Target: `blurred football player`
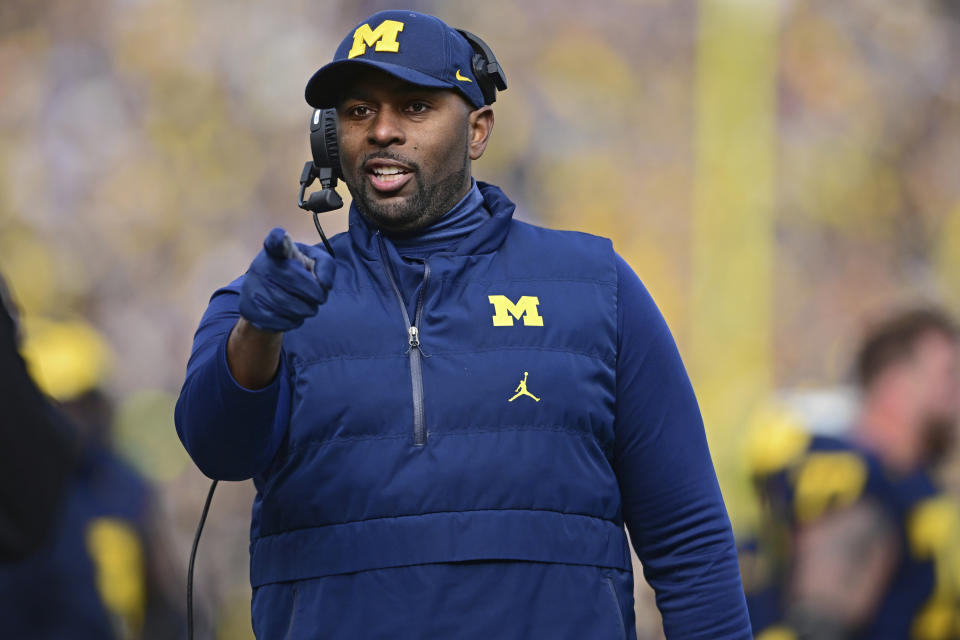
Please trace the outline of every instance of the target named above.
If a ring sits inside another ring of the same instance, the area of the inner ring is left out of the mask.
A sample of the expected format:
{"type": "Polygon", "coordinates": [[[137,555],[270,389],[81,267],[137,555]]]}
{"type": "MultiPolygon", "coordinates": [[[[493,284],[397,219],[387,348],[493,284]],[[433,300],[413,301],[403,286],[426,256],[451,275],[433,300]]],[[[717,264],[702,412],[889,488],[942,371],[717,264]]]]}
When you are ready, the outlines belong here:
{"type": "Polygon", "coordinates": [[[40,390],[57,403],[77,441],[77,456],[49,536],[31,556],[0,567],[0,637],[39,640],[141,640],[179,637],[183,628],[183,618],[173,574],[157,532],[156,495],[148,482],[114,453],[111,440],[112,404],[102,387],[110,358],[109,348],[97,331],[82,321],[54,321],[36,318],[24,321],[24,340],[21,351],[40,390]]]}
{"type": "Polygon", "coordinates": [[[63,417],[44,396],[28,373],[26,365],[20,353],[20,330],[17,311],[4,281],[0,276],[0,381],[0,467],[0,565],[20,561],[34,553],[44,544],[53,528],[68,477],[74,465],[73,434],[63,417]]]}
{"type": "MultiPolygon", "coordinates": [[[[745,579],[753,587],[748,597],[756,637],[762,640],[877,638],[932,640],[960,638],[960,512],[953,500],[939,489],[930,473],[953,443],[959,409],[958,332],[952,319],[939,310],[918,309],[899,314],[876,327],[863,341],[855,366],[862,397],[859,413],[847,440],[811,434],[784,423],[764,434],[752,457],[754,479],[766,507],[764,561],[769,580],[765,586],[745,579]]],[[[758,556],[746,555],[749,563],[758,556]]]]}

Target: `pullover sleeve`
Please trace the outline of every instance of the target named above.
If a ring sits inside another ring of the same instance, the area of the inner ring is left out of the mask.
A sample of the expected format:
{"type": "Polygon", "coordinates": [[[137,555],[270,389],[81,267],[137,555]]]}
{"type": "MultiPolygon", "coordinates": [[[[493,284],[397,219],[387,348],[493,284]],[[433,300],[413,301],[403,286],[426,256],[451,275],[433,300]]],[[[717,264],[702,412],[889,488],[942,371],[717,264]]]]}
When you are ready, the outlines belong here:
{"type": "Polygon", "coordinates": [[[618,346],[614,468],[621,488],[623,514],[635,550],[644,567],[644,575],[654,589],[667,638],[750,639],[751,631],[739,573],[733,534],[712,463],[696,398],[670,331],[647,290],[629,266],[618,255],[618,346]]]}
{"type": "Polygon", "coordinates": [[[175,409],[175,424],[180,440],[197,466],[208,477],[224,480],[241,480],[253,477],[266,469],[284,437],[288,422],[291,392],[285,354],[282,350],[278,373],[269,386],[258,390],[249,390],[238,384],[230,372],[226,358],[226,343],[232,329],[239,317],[238,305],[240,278],[229,286],[214,293],[195,335],[186,375],[175,409]]]}

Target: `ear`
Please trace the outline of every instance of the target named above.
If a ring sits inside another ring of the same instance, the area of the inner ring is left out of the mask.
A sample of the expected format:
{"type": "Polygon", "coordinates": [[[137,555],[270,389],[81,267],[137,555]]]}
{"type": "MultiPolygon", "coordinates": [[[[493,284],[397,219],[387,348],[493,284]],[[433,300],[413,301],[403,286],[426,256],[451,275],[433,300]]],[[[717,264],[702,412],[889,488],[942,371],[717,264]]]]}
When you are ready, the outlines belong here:
{"type": "Polygon", "coordinates": [[[477,160],[482,156],[486,147],[494,125],[494,114],[492,109],[488,104],[478,109],[471,111],[468,118],[469,136],[469,155],[471,160],[477,160]]]}

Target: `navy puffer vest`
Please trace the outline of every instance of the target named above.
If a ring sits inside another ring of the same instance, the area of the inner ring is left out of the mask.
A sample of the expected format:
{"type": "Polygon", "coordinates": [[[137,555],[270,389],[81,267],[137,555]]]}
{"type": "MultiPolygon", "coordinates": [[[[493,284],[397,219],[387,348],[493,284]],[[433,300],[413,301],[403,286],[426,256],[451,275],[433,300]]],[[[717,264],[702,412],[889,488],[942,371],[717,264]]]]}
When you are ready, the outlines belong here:
{"type": "Polygon", "coordinates": [[[617,481],[610,463],[613,434],[617,329],[615,254],[608,240],[584,234],[538,228],[512,219],[514,207],[498,188],[479,183],[491,219],[459,243],[456,251],[429,256],[415,310],[406,311],[388,264],[396,252],[353,211],[350,231],[332,239],[338,263],[334,288],[318,315],[284,336],[283,363],[293,391],[279,403],[290,415],[288,435],[270,467],[258,478],[251,544],[251,579],[254,586],[414,564],[490,559],[550,562],[630,569],[617,481]]]}

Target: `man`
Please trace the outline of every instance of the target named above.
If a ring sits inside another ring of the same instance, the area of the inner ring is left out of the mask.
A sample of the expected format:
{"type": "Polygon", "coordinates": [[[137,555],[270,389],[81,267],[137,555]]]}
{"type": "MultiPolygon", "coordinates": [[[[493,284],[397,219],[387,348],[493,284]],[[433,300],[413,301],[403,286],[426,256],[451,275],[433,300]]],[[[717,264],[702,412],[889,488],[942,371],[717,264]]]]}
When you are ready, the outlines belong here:
{"type": "Polygon", "coordinates": [[[373,16],[346,35],[330,64],[317,71],[306,88],[307,101],[316,108],[337,107],[340,169],[353,197],[349,231],[332,239],[335,261],[321,248],[297,245],[315,264],[311,272],[282,254],[283,230],[273,230],[245,276],[215,293],[198,330],[176,413],[178,434],[199,467],[212,478],[254,479],[257,489],[251,535],[252,618],[259,638],[384,638],[531,639],[634,638],[632,575],[624,522],[656,591],[667,635],[672,638],[744,638],[750,635],[730,527],[711,463],[695,398],[667,327],[639,280],[603,238],[543,229],[512,220],[514,206],[498,188],[471,179],[471,162],[484,154],[495,120],[471,61],[475,53],[464,36],[430,15],[390,10],[373,16]]]}
{"type": "Polygon", "coordinates": [[[770,508],[766,532],[781,531],[780,555],[772,554],[775,570],[766,588],[751,589],[748,600],[754,627],[761,639],[802,638],[915,638],[925,640],[960,638],[960,515],[955,504],[935,486],[929,471],[950,448],[960,407],[960,389],[957,328],[949,317],[937,310],[918,309],[891,318],[866,337],[857,359],[858,380],[862,393],[862,408],[849,442],[787,429],[766,441],[778,443],[755,459],[755,478],[770,508]]]}

